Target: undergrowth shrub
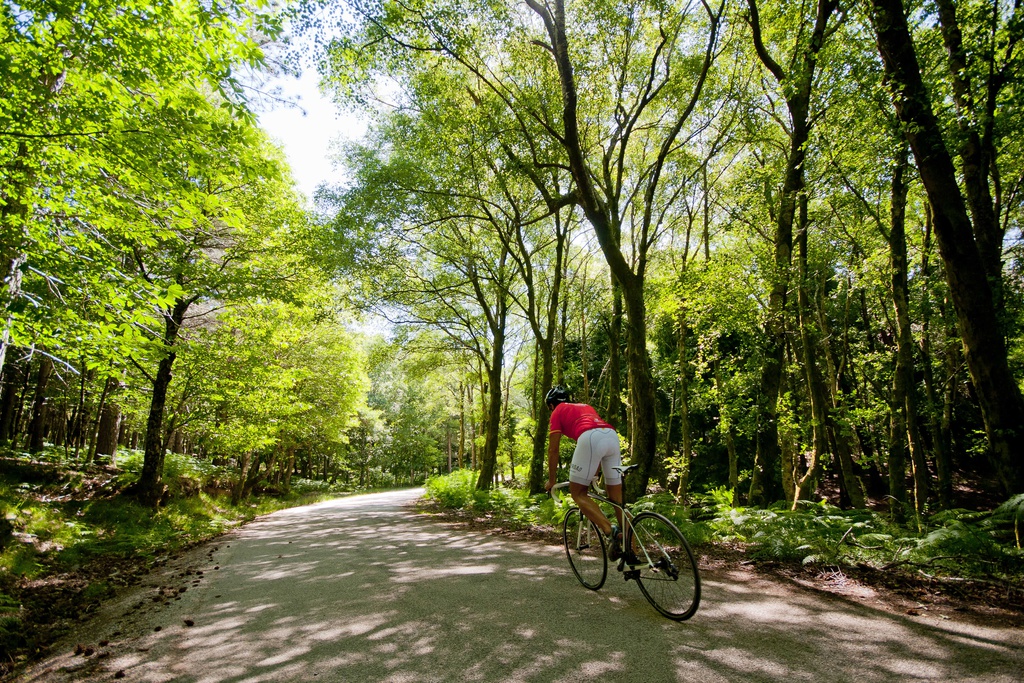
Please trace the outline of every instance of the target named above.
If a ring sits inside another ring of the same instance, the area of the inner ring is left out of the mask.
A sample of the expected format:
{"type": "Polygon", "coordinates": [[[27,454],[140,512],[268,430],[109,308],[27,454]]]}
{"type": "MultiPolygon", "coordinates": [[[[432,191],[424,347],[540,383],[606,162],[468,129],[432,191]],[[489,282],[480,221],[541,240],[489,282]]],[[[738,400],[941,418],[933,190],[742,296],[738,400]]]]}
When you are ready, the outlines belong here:
{"type": "Polygon", "coordinates": [[[477,475],[471,470],[458,470],[450,474],[429,478],[425,484],[426,497],[437,501],[443,508],[469,510],[474,501],[475,487],[477,475]]]}
{"type": "Polygon", "coordinates": [[[296,477],[292,477],[290,484],[290,494],[301,496],[327,496],[346,492],[340,484],[333,484],[329,482],[320,480],[313,480],[296,477]]]}
{"type": "Polygon", "coordinates": [[[883,568],[905,565],[927,572],[956,576],[996,578],[1014,584],[1024,579],[1024,553],[1013,545],[1011,529],[1018,504],[1024,503],[1024,495],[1015,497],[992,512],[957,510],[942,511],[922,520],[923,530],[919,532],[895,524],[885,515],[866,510],[842,510],[823,501],[816,503],[808,501],[793,511],[782,504],[766,509],[732,507],[730,496],[712,490],[703,500],[710,512],[708,521],[716,538],[744,543],[753,558],[765,560],[799,561],[805,564],[850,565],[863,564],[883,568]]]}
{"type": "MultiPolygon", "coordinates": [[[[679,504],[675,497],[665,492],[644,496],[631,507],[636,511],[655,511],[672,520],[694,547],[716,542],[741,544],[753,559],[836,566],[864,564],[881,568],[905,565],[949,575],[994,577],[1012,584],[1024,582],[1024,552],[1016,546],[1024,513],[1024,495],[1016,496],[993,512],[945,511],[926,519],[924,533],[893,524],[887,516],[867,510],[843,510],[824,501],[803,503],[794,511],[783,503],[764,509],[732,506],[733,492],[722,486],[697,497],[693,508],[679,504]]],[[[521,490],[500,488],[489,491],[475,491],[476,475],[470,471],[461,471],[427,480],[427,496],[443,507],[495,515],[512,525],[544,524],[559,528],[566,510],[573,505],[568,495],[557,505],[548,495],[530,496],[521,490]]]]}
{"type": "MultiPolygon", "coordinates": [[[[500,487],[484,491],[476,490],[477,474],[470,470],[459,470],[448,474],[429,478],[425,484],[426,497],[437,502],[443,508],[491,515],[499,517],[513,527],[523,527],[538,524],[549,524],[557,518],[559,524],[562,519],[552,499],[546,495],[530,495],[523,489],[500,487]]],[[[562,516],[567,506],[562,506],[562,516]]]]}
{"type": "MultiPolygon", "coordinates": [[[[214,464],[210,461],[182,454],[168,452],[165,457],[162,479],[168,487],[171,496],[187,496],[194,495],[204,488],[227,490],[231,488],[238,475],[234,468],[214,464]]],[[[125,486],[137,480],[142,470],[145,452],[138,450],[118,451],[118,480],[121,486],[125,486]]]]}

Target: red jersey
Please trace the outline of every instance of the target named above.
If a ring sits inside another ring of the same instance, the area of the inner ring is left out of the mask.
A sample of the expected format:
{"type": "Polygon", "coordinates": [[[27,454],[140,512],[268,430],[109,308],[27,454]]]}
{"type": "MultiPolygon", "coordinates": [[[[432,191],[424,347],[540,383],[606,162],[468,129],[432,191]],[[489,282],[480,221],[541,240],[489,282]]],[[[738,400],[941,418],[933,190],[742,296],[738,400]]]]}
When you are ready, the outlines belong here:
{"type": "Polygon", "coordinates": [[[611,425],[601,419],[594,408],[586,404],[562,403],[555,407],[551,415],[549,433],[560,433],[574,440],[578,440],[580,435],[589,430],[597,428],[607,428],[614,429],[611,425]]]}

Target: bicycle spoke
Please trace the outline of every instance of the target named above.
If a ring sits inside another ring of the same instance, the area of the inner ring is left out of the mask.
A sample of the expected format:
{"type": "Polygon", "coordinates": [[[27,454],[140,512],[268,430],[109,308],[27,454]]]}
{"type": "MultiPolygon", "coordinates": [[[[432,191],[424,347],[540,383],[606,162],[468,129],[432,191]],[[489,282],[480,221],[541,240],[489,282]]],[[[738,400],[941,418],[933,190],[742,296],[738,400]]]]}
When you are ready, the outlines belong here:
{"type": "Polygon", "coordinates": [[[577,507],[567,511],[563,526],[563,537],[566,553],[572,570],[582,585],[591,590],[598,590],[605,581],[607,574],[607,563],[604,539],[598,530],[582,513],[577,507]]]}
{"type": "Polygon", "coordinates": [[[657,513],[646,512],[638,515],[633,519],[634,547],[638,561],[634,568],[638,571],[637,582],[648,601],[663,615],[676,620],[688,619],[697,611],[700,599],[700,579],[695,559],[685,539],[676,527],[668,519],[657,513]]]}

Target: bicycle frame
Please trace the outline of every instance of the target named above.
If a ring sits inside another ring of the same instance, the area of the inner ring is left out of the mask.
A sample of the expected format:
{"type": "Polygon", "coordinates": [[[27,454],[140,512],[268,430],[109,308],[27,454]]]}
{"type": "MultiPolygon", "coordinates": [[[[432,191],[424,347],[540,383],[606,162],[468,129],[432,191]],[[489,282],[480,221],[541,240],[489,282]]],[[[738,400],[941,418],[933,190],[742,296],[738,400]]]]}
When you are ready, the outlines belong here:
{"type": "MultiPolygon", "coordinates": [[[[604,495],[604,491],[592,484],[589,488],[589,496],[598,503],[605,503],[622,513],[623,549],[632,548],[632,540],[636,534],[632,522],[635,516],[633,512],[623,504],[619,504],[611,500],[604,495]]],[[[562,498],[555,490],[568,489],[570,482],[560,482],[551,488],[550,495],[559,506],[562,504],[562,498]]],[[[628,553],[624,552],[616,563],[616,569],[622,572],[625,565],[628,553]]],[[[645,546],[641,545],[644,555],[645,564],[653,565],[653,561],[647,551],[645,546]]],[[[589,533],[589,526],[581,527],[580,533],[589,533]]]]}
{"type": "MultiPolygon", "coordinates": [[[[588,494],[595,503],[604,504],[621,514],[623,538],[620,556],[612,563],[626,580],[635,580],[641,591],[654,608],[664,616],[677,621],[689,619],[699,607],[701,590],[697,561],[683,534],[670,519],[654,511],[643,510],[636,512],[610,499],[592,484],[588,494]]],[[[604,537],[595,524],[585,516],[579,507],[570,507],[563,523],[563,535],[566,553],[573,572],[585,588],[596,591],[603,586],[607,577],[608,557],[604,537]]],[[[568,481],[553,486],[549,495],[561,506],[563,502],[560,491],[568,487],[568,481]]],[[[623,470],[624,476],[632,466],[623,470]]]]}

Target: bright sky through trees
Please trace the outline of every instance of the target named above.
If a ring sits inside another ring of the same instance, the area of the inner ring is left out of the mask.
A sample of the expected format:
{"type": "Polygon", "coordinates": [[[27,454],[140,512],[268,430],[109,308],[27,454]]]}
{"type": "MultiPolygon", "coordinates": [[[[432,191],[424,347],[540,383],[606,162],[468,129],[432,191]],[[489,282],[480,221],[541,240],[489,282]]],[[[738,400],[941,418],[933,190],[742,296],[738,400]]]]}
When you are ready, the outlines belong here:
{"type": "Polygon", "coordinates": [[[331,160],[332,151],[339,140],[359,138],[365,132],[365,124],[352,115],[344,113],[317,89],[318,77],[314,69],[308,69],[299,79],[289,76],[278,77],[267,84],[267,88],[280,87],[282,99],[292,104],[281,103],[260,113],[259,120],[262,128],[282,145],[298,186],[307,197],[311,197],[318,184],[339,180],[340,172],[331,160]]]}

